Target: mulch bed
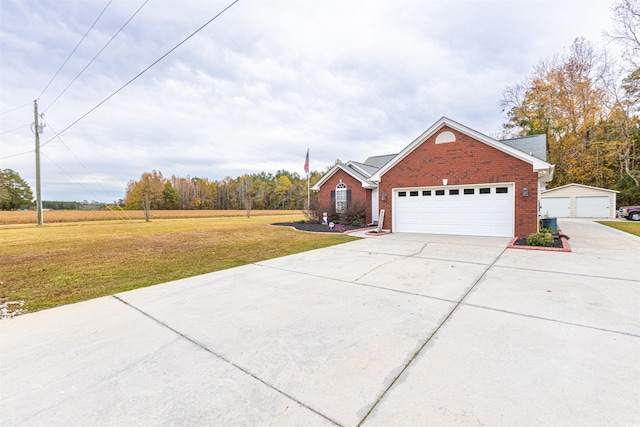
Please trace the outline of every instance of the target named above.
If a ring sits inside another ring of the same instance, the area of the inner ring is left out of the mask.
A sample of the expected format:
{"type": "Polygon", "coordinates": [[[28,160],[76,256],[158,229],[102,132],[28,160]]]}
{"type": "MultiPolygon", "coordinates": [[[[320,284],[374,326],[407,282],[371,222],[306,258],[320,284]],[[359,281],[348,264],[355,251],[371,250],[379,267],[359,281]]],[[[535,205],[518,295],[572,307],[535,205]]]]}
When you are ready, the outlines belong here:
{"type": "MultiPolygon", "coordinates": [[[[513,245],[518,246],[533,246],[528,244],[527,239],[528,238],[520,238],[513,242],[513,245]]],[[[548,247],[559,248],[563,248],[563,244],[561,238],[557,236],[553,236],[554,238],[554,244],[548,247]]]]}
{"type": "Polygon", "coordinates": [[[270,224],[276,226],[286,226],[295,228],[298,230],[312,232],[339,233],[356,230],[369,228],[365,225],[357,226],[347,226],[339,224],[336,225],[332,231],[327,225],[310,223],[288,222],[282,222],[280,223],[276,223],[270,224]]]}
{"type": "Polygon", "coordinates": [[[570,246],[568,242],[569,238],[568,236],[562,234],[561,230],[559,230],[559,234],[553,235],[554,241],[553,246],[546,247],[540,246],[535,246],[529,245],[526,238],[521,238],[517,239],[515,238],[508,244],[507,248],[524,249],[528,249],[546,251],[571,252],[570,246]]]}

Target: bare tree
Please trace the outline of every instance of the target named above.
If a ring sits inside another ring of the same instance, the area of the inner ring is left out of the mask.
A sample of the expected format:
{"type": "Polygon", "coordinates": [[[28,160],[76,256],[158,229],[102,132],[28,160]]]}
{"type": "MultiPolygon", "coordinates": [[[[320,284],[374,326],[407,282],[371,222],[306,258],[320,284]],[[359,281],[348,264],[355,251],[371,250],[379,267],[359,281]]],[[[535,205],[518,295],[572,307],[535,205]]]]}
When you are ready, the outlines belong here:
{"type": "Polygon", "coordinates": [[[635,68],[640,67],[640,0],[620,0],[612,6],[615,29],[612,34],[607,34],[611,39],[621,44],[625,48],[624,53],[625,59],[635,68]]]}
{"type": "Polygon", "coordinates": [[[249,218],[251,213],[252,201],[252,197],[251,193],[252,187],[252,178],[249,174],[245,174],[239,178],[239,184],[237,188],[239,194],[239,198],[245,206],[247,218],[249,218]]]}

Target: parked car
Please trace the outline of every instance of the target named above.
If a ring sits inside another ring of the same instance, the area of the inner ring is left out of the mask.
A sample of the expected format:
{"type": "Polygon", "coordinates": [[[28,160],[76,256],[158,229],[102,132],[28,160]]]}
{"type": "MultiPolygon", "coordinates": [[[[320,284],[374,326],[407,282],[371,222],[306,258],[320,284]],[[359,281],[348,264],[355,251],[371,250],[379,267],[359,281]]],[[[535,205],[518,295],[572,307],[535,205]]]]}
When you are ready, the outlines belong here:
{"type": "Polygon", "coordinates": [[[619,209],[619,210],[618,214],[620,218],[624,218],[635,221],[640,221],[640,206],[624,206],[619,209]]]}

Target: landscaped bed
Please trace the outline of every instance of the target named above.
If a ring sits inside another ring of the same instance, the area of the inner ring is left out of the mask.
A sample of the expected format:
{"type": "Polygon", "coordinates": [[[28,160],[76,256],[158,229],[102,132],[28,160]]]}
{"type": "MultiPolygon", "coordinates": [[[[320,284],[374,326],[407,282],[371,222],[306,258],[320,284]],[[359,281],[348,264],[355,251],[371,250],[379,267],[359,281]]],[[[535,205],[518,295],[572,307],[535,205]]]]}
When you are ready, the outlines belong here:
{"type": "Polygon", "coordinates": [[[347,225],[337,224],[332,228],[327,225],[317,223],[303,222],[280,222],[271,224],[275,226],[285,226],[292,227],[298,230],[303,231],[311,232],[334,233],[343,233],[347,231],[361,230],[372,228],[362,224],[355,226],[351,225],[347,225]]]}
{"type": "Polygon", "coordinates": [[[569,237],[562,234],[559,229],[559,233],[551,236],[553,241],[551,246],[537,246],[530,243],[527,238],[515,238],[511,240],[507,247],[510,248],[521,249],[544,250],[548,251],[567,252],[572,252],[568,242],[569,237]]]}

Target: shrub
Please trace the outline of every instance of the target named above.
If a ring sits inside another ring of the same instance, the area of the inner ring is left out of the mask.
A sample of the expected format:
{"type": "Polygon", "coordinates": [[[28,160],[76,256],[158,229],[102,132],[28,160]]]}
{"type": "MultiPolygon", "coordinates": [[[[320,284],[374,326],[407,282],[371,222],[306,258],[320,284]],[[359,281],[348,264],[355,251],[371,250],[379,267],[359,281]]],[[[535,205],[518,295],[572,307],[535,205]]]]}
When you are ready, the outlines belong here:
{"type": "Polygon", "coordinates": [[[543,233],[554,234],[555,232],[553,228],[547,227],[549,228],[541,228],[539,232],[539,233],[543,233]]]}
{"type": "Polygon", "coordinates": [[[341,213],[336,212],[335,206],[328,206],[322,205],[316,200],[311,200],[310,209],[303,211],[309,223],[320,223],[323,217],[323,213],[327,212],[327,221],[336,224],[350,224],[356,226],[364,223],[366,218],[366,205],[359,202],[351,202],[345,211],[341,213]],[[357,221],[357,225],[353,224],[357,221]]]}
{"type": "Polygon", "coordinates": [[[317,199],[312,199],[310,205],[310,209],[304,211],[305,216],[309,223],[314,223],[316,224],[321,223],[323,217],[323,213],[327,212],[328,216],[328,222],[335,222],[339,219],[339,215],[335,211],[335,207],[324,206],[319,203],[317,199]]]}
{"type": "Polygon", "coordinates": [[[544,233],[540,232],[538,233],[533,233],[529,235],[527,239],[527,243],[532,246],[539,246],[548,247],[553,246],[554,242],[553,236],[548,233],[544,233]]]}
{"type": "Polygon", "coordinates": [[[366,215],[366,205],[363,203],[355,201],[355,202],[352,201],[344,212],[340,216],[340,222],[347,224],[351,224],[355,221],[362,223],[365,221],[366,215]]]}
{"type": "Polygon", "coordinates": [[[358,227],[362,224],[360,223],[362,222],[356,220],[352,221],[351,225],[354,227],[358,227]]]}

